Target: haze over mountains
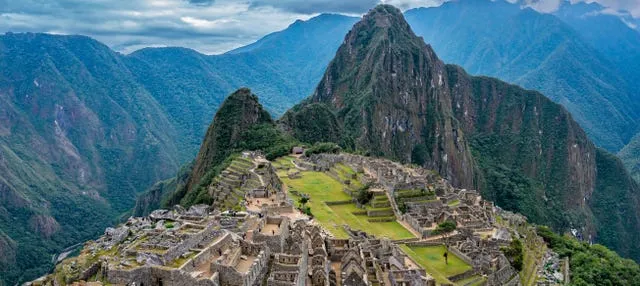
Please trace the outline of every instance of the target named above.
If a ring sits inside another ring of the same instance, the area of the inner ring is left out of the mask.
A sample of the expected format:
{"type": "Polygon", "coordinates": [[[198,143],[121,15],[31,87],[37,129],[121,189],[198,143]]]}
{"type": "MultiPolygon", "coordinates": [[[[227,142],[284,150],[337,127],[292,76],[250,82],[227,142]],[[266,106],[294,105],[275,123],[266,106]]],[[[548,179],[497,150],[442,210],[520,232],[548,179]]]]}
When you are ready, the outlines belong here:
{"type": "MultiPolygon", "coordinates": [[[[357,18],[335,15],[321,15],[308,21],[293,23],[287,30],[269,35],[254,44],[217,56],[207,56],[185,48],[149,48],[124,56],[87,37],[34,34],[7,34],[0,37],[0,236],[0,269],[6,282],[27,279],[40,274],[49,267],[47,254],[59,252],[71,241],[80,242],[98,234],[120,214],[133,206],[135,195],[155,182],[172,176],[181,165],[193,159],[213,115],[227,94],[241,86],[250,86],[272,114],[279,115],[312,93],[333,56],[357,18]]],[[[616,153],[638,133],[638,71],[640,67],[640,35],[613,16],[603,15],[584,17],[595,6],[565,5],[554,15],[545,15],[507,3],[474,0],[449,3],[437,8],[409,10],[404,14],[418,36],[422,36],[444,62],[458,64],[471,73],[490,75],[537,90],[567,108],[597,146],[616,153]],[[614,37],[619,44],[607,46],[607,37],[614,37]]],[[[572,186],[566,177],[536,172],[542,165],[529,165],[496,156],[495,140],[504,144],[535,135],[539,128],[526,128],[527,136],[511,138],[478,137],[454,147],[455,137],[440,138],[442,149],[427,145],[434,167],[463,185],[471,186],[471,149],[479,150],[478,164],[494,172],[483,176],[498,189],[515,187],[495,179],[514,172],[522,181],[521,190],[533,190],[528,198],[501,197],[504,192],[488,197],[540,220],[554,221],[553,226],[569,228],[574,221],[563,220],[559,209],[567,207],[597,220],[582,224],[585,234],[595,234],[606,224],[607,239],[602,241],[629,256],[638,255],[626,243],[637,226],[623,223],[623,218],[637,215],[637,209],[629,204],[639,197],[636,184],[628,180],[615,159],[591,146],[568,115],[545,103],[520,114],[529,116],[550,107],[563,120],[557,135],[572,134],[566,144],[576,141],[585,151],[570,154],[594,156],[581,161],[566,154],[555,156],[554,145],[541,145],[550,158],[560,158],[557,164],[586,164],[578,168],[564,171],[586,179],[587,186],[572,186]],[[563,203],[546,209],[526,209],[525,201],[544,197],[561,199],[563,203]],[[606,174],[619,176],[596,177],[592,172],[596,168],[606,174]],[[549,194],[555,183],[562,184],[555,193],[549,194]],[[621,212],[603,211],[614,206],[621,212]]],[[[360,145],[408,162],[415,144],[403,141],[360,145]]],[[[469,135],[488,131],[463,120],[465,104],[458,108],[451,100],[445,114],[462,122],[455,128],[469,135]]],[[[440,67],[450,85],[440,92],[452,92],[455,80],[468,77],[453,66],[440,67]]],[[[470,84],[475,88],[521,93],[506,85],[495,85],[484,79],[473,79],[470,84]]],[[[449,129],[456,124],[446,120],[428,123],[449,129]]],[[[634,171],[635,152],[627,151],[625,157],[634,171]]],[[[346,109],[340,123],[354,119],[346,109]]],[[[477,114],[497,111],[473,107],[477,114]]],[[[357,130],[350,133],[354,140],[362,135],[357,130]]],[[[325,80],[320,87],[336,84],[325,80]]],[[[524,150],[537,158],[532,150],[524,150]]],[[[552,134],[550,140],[560,140],[552,134]]],[[[319,95],[313,100],[323,101],[319,95]]]]}

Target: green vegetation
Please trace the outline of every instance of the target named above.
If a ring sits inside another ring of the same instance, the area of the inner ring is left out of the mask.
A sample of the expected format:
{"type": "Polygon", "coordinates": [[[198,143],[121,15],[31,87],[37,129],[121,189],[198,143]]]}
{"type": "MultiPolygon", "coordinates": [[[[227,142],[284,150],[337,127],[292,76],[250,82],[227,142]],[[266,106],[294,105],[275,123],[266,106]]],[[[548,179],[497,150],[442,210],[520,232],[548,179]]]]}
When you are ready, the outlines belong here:
{"type": "Polygon", "coordinates": [[[294,136],[301,141],[313,144],[320,142],[340,142],[342,136],[340,126],[335,116],[327,105],[320,103],[303,102],[294,107],[283,115],[281,121],[289,127],[290,127],[294,136]]]}
{"type": "Polygon", "coordinates": [[[314,154],[327,153],[338,153],[341,151],[341,147],[334,143],[322,142],[318,143],[316,143],[305,151],[305,156],[310,156],[314,154]]]}
{"type": "Polygon", "coordinates": [[[413,234],[393,219],[392,221],[378,222],[371,222],[369,217],[365,214],[353,214],[360,213],[364,210],[358,208],[352,202],[353,198],[342,190],[347,187],[324,173],[318,172],[305,171],[301,173],[302,178],[296,179],[290,179],[285,176],[281,176],[282,181],[287,185],[289,192],[289,196],[299,201],[303,194],[309,196],[309,200],[306,204],[313,210],[314,219],[338,238],[347,238],[348,236],[342,226],[347,224],[354,229],[363,230],[371,234],[381,237],[388,237],[392,239],[397,239],[414,238],[413,234]],[[332,205],[326,204],[333,202],[341,202],[340,204],[332,205]],[[294,192],[300,194],[295,196],[294,192]]]}
{"type": "Polygon", "coordinates": [[[553,250],[562,257],[570,257],[571,285],[592,285],[596,283],[599,285],[637,285],[640,280],[640,266],[631,260],[622,258],[614,252],[601,245],[590,245],[565,236],[558,235],[548,228],[542,226],[537,228],[537,232],[553,250]]]}
{"type": "Polygon", "coordinates": [[[596,163],[598,175],[596,179],[596,186],[589,203],[597,222],[597,242],[604,245],[624,256],[640,262],[640,231],[637,231],[640,227],[640,187],[636,181],[630,177],[621,160],[606,151],[600,149],[596,150],[596,163]]]}
{"type": "Polygon", "coordinates": [[[504,247],[501,249],[509,261],[512,266],[519,272],[523,269],[524,257],[524,252],[522,242],[518,239],[513,239],[508,247],[504,247]]]}
{"type": "MultiPolygon", "coordinates": [[[[439,224],[438,224],[432,233],[434,235],[440,235],[442,236],[444,241],[445,241],[445,246],[448,248],[450,235],[456,230],[457,226],[456,222],[454,221],[448,220],[439,224]]],[[[447,262],[446,260],[445,258],[445,262],[447,262]]]]}
{"type": "Polygon", "coordinates": [[[364,205],[370,202],[373,198],[374,197],[372,192],[370,192],[368,188],[364,187],[358,190],[356,196],[356,201],[361,204],[364,205]]]}
{"type": "Polygon", "coordinates": [[[473,268],[451,252],[448,253],[448,263],[445,262],[444,254],[447,252],[445,246],[411,247],[405,245],[401,245],[402,250],[406,253],[430,274],[433,276],[437,283],[451,283],[448,279],[448,277],[465,272],[473,268]]]}
{"type": "Polygon", "coordinates": [[[276,169],[281,170],[286,170],[295,169],[295,166],[292,161],[293,160],[297,159],[296,158],[289,156],[283,156],[285,157],[280,157],[278,158],[274,161],[272,161],[272,164],[276,169]]]}

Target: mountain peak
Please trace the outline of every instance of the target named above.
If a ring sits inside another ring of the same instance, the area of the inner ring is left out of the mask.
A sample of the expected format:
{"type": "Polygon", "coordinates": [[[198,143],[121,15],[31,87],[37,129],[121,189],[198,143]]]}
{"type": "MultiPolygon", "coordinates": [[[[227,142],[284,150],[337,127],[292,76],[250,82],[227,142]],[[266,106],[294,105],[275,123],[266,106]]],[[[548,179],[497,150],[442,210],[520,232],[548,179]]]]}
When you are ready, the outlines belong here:
{"type": "Polygon", "coordinates": [[[397,8],[391,5],[385,4],[380,4],[369,11],[363,18],[361,22],[367,26],[373,26],[381,28],[389,28],[394,26],[398,27],[407,28],[409,27],[405,20],[403,15],[401,11],[397,8]]]}
{"type": "Polygon", "coordinates": [[[389,5],[379,5],[372,9],[350,31],[328,67],[311,100],[300,107],[297,117],[291,114],[286,118],[324,118],[314,121],[327,123],[322,126],[299,128],[291,128],[302,138],[313,138],[317,141],[339,141],[350,145],[355,149],[371,150],[372,154],[390,157],[403,162],[416,162],[437,170],[459,186],[472,187],[473,163],[466,143],[453,143],[463,136],[451,114],[447,74],[444,63],[439,60],[431,48],[419,37],[415,35],[399,9],[389,5]],[[337,140],[327,131],[324,138],[317,138],[318,130],[323,130],[328,124],[343,127],[337,140]]]}
{"type": "Polygon", "coordinates": [[[258,97],[252,93],[249,88],[241,88],[228,96],[223,102],[215,116],[212,123],[207,131],[201,148],[196,158],[195,164],[187,187],[187,191],[198,184],[200,180],[211,167],[216,165],[223,161],[230,153],[233,148],[237,145],[242,134],[253,126],[258,124],[267,123],[273,123],[272,118],[259,102],[258,97]]]}

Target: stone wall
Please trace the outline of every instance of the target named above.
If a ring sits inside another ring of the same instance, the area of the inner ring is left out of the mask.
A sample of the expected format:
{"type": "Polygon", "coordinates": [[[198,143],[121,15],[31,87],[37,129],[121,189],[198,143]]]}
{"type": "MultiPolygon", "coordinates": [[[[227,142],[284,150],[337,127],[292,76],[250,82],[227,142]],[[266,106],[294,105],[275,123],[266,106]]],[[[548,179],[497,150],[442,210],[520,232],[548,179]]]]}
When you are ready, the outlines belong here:
{"type": "Polygon", "coordinates": [[[110,283],[128,285],[134,283],[141,286],[148,285],[161,285],[184,286],[220,286],[220,283],[215,279],[197,279],[192,277],[187,273],[176,269],[160,267],[150,267],[146,266],[131,270],[111,269],[106,269],[106,280],[110,283]]]}
{"type": "Polygon", "coordinates": [[[227,245],[231,243],[232,239],[232,235],[229,233],[225,233],[216,243],[211,245],[191,259],[191,260],[184,264],[180,269],[187,272],[193,271],[196,268],[204,263],[208,263],[218,252],[222,253],[227,245]]]}
{"type": "Polygon", "coordinates": [[[249,269],[246,273],[240,273],[233,266],[216,263],[211,264],[211,272],[218,272],[220,284],[227,286],[252,286],[258,278],[260,278],[264,268],[267,266],[269,258],[269,249],[265,247],[257,255],[252,253],[256,251],[255,245],[247,243],[242,243],[242,253],[245,255],[252,255],[257,257],[249,269]]]}
{"type": "Polygon", "coordinates": [[[474,265],[473,260],[459,250],[455,247],[451,247],[450,245],[449,250],[449,251],[453,253],[468,264],[470,265],[474,265]]]}
{"type": "Polygon", "coordinates": [[[258,228],[263,228],[267,224],[277,224],[279,227],[279,234],[275,235],[263,234],[259,232],[255,232],[253,235],[253,240],[258,243],[264,242],[271,251],[275,253],[282,252],[286,238],[289,236],[289,219],[285,217],[277,217],[267,216],[265,220],[261,221],[258,228]]]}
{"type": "Polygon", "coordinates": [[[454,275],[448,277],[446,278],[452,282],[456,282],[473,276],[476,275],[476,271],[473,269],[454,275]]]}
{"type": "Polygon", "coordinates": [[[174,260],[198,245],[204,242],[204,243],[212,241],[213,239],[222,235],[224,231],[218,230],[214,230],[214,226],[215,225],[211,224],[202,231],[198,233],[192,235],[188,235],[182,242],[168,249],[161,257],[161,258],[165,265],[170,263],[174,260]]]}
{"type": "Polygon", "coordinates": [[[514,270],[510,265],[506,265],[499,270],[489,275],[488,274],[487,285],[504,285],[509,281],[517,274],[514,270]]]}

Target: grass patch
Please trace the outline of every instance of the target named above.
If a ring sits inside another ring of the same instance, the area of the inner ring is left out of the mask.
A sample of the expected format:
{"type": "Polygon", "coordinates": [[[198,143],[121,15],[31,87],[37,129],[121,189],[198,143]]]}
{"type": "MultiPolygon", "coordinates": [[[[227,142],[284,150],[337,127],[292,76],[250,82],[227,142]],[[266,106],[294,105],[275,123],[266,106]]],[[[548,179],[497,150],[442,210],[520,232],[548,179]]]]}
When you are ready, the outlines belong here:
{"type": "Polygon", "coordinates": [[[448,203],[448,207],[449,206],[453,207],[459,205],[460,203],[460,201],[456,199],[457,200],[454,200],[448,203]]]}
{"type": "MultiPolygon", "coordinates": [[[[339,238],[348,238],[347,233],[343,230],[342,225],[346,224],[355,229],[359,229],[380,237],[388,237],[392,239],[402,239],[414,237],[411,232],[395,221],[391,222],[369,222],[370,217],[363,215],[354,215],[353,212],[363,211],[352,204],[339,205],[329,206],[324,202],[352,200],[351,196],[342,191],[345,186],[336,180],[324,173],[307,171],[301,173],[302,178],[291,180],[285,176],[281,176],[281,180],[288,186],[289,190],[295,190],[310,196],[310,200],[307,204],[311,209],[315,220],[328,230],[335,236],[339,238]]],[[[298,201],[299,197],[289,193],[294,200],[298,201]]]]}
{"type": "Polygon", "coordinates": [[[350,188],[357,189],[358,189],[364,186],[362,184],[359,180],[357,172],[348,166],[341,163],[337,163],[333,168],[333,169],[339,178],[340,180],[344,181],[349,180],[350,182],[350,188]],[[356,177],[354,180],[354,175],[356,175],[356,177]]]}
{"type": "Polygon", "coordinates": [[[438,284],[445,283],[451,283],[447,278],[447,277],[465,272],[472,269],[472,267],[451,252],[449,252],[448,259],[449,263],[446,265],[443,255],[445,252],[445,246],[411,247],[406,245],[399,246],[413,259],[431,275],[436,280],[438,284]]]}
{"type": "Polygon", "coordinates": [[[289,156],[284,156],[286,157],[281,157],[276,160],[272,162],[272,164],[275,168],[279,170],[283,170],[294,169],[295,167],[291,160],[293,160],[296,158],[289,156]]]}

